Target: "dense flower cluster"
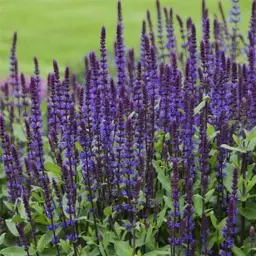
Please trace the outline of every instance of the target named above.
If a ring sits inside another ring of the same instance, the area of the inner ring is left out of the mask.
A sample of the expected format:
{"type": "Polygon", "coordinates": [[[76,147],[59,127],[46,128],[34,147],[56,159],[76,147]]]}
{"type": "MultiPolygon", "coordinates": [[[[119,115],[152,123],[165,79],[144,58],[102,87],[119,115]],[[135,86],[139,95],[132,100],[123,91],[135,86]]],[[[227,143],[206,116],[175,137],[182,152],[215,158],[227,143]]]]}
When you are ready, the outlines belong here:
{"type": "Polygon", "coordinates": [[[118,2],[118,20],[116,28],[115,53],[116,76],[112,77],[108,65],[106,45],[106,28],[102,27],[100,38],[100,54],[98,58],[94,51],[85,57],[84,83],[79,83],[68,67],[64,70],[64,77],[62,81],[57,61],[53,59],[53,72],[48,75],[47,98],[40,98],[42,88],[38,60],[34,57],[35,73],[28,82],[23,73],[19,74],[16,54],[17,34],[14,34],[10,60],[10,78],[4,83],[0,97],[0,118],[1,164],[4,168],[7,192],[3,197],[8,211],[5,216],[7,223],[12,223],[19,237],[18,245],[22,246],[26,255],[39,255],[45,250],[49,250],[48,255],[141,255],[153,251],[151,255],[225,255],[233,255],[234,251],[253,252],[255,247],[254,221],[256,217],[247,210],[255,206],[256,86],[255,40],[256,36],[256,0],[253,1],[251,18],[247,40],[240,34],[239,27],[240,15],[239,0],[232,0],[230,15],[230,30],[220,1],[219,6],[221,17],[211,21],[205,1],[202,1],[202,39],[197,42],[197,26],[190,17],[184,21],[180,15],[176,15],[180,38],[175,30],[173,9],[163,8],[157,0],[157,30],[155,34],[151,12],[147,10],[147,18],[142,24],[140,52],[137,56],[133,49],[126,49],[124,41],[124,30],[121,1],[118,2]]]}

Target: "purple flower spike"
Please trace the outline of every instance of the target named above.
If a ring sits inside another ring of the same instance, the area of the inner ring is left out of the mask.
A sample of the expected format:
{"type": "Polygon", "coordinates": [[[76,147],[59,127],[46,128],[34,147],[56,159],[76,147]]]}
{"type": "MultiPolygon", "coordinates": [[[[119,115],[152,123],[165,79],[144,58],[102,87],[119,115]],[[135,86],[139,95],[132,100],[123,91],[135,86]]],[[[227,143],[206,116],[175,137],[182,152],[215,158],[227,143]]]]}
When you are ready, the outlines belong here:
{"type": "Polygon", "coordinates": [[[183,239],[183,243],[187,245],[185,251],[185,255],[189,256],[194,254],[194,252],[196,240],[195,240],[193,232],[194,232],[195,224],[193,218],[194,209],[193,208],[193,180],[194,179],[190,178],[187,183],[187,192],[186,201],[187,205],[184,210],[184,216],[183,223],[184,221],[183,239]]]}
{"type": "Polygon", "coordinates": [[[208,256],[212,255],[212,251],[208,249],[208,245],[209,231],[209,225],[207,217],[204,211],[202,217],[201,234],[201,255],[206,256],[208,256]]]}
{"type": "Polygon", "coordinates": [[[33,159],[36,161],[38,170],[42,172],[44,176],[44,166],[43,168],[44,162],[44,152],[43,148],[42,131],[42,123],[40,105],[38,90],[37,84],[34,78],[35,77],[31,77],[30,90],[32,102],[31,106],[31,110],[30,123],[32,130],[32,142],[31,147],[33,151],[32,153],[33,155],[33,159]]]}
{"type": "Polygon", "coordinates": [[[227,214],[227,221],[226,226],[223,228],[222,233],[223,231],[223,236],[225,239],[223,243],[221,244],[221,248],[220,255],[221,255],[225,256],[230,254],[231,256],[231,250],[235,244],[235,236],[237,232],[237,228],[236,227],[237,223],[237,219],[236,217],[238,212],[237,207],[237,194],[238,174],[236,167],[233,172],[232,192],[233,193],[229,195],[227,214]]]}
{"type": "Polygon", "coordinates": [[[179,197],[180,197],[178,185],[179,181],[179,174],[178,163],[176,159],[175,159],[171,162],[173,162],[173,166],[172,187],[172,192],[171,197],[173,201],[173,210],[170,214],[168,220],[168,227],[170,231],[170,236],[168,239],[168,241],[171,246],[171,250],[173,251],[175,247],[180,245],[181,244],[180,229],[180,217],[181,215],[179,201],[179,197]]]}
{"type": "Polygon", "coordinates": [[[168,13],[168,9],[165,7],[164,6],[164,10],[166,22],[166,28],[167,38],[168,40],[166,46],[167,47],[169,51],[169,53],[170,57],[172,53],[175,52],[176,48],[176,39],[174,34],[173,19],[173,12],[172,7],[168,13]]]}

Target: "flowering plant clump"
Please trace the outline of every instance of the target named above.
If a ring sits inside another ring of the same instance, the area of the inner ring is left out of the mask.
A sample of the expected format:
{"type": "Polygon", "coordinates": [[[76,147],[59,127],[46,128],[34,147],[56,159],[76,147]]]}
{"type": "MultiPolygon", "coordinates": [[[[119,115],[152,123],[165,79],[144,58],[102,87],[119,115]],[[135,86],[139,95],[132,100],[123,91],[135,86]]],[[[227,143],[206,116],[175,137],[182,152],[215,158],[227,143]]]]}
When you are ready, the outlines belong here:
{"type": "Polygon", "coordinates": [[[126,49],[123,34],[124,30],[121,3],[117,5],[118,17],[116,30],[115,51],[116,74],[113,78],[109,73],[106,45],[106,29],[102,27],[100,38],[100,57],[92,51],[85,59],[84,84],[80,84],[67,66],[61,79],[57,61],[53,60],[53,72],[48,75],[47,97],[41,98],[41,79],[38,59],[34,58],[34,74],[28,81],[23,73],[19,73],[16,52],[17,36],[15,32],[11,50],[9,79],[3,84],[0,96],[0,156],[0,206],[0,255],[7,256],[58,255],[106,256],[209,255],[255,255],[256,181],[256,0],[252,4],[251,15],[247,40],[240,34],[239,27],[240,15],[239,0],[232,0],[229,25],[220,2],[220,17],[210,21],[206,4],[202,1],[202,38],[197,42],[196,27],[191,18],[184,20],[176,14],[180,31],[175,31],[173,10],[161,6],[157,0],[157,31],[155,31],[150,11],[147,11],[146,19],[142,24],[139,59],[133,49],[126,49]]]}

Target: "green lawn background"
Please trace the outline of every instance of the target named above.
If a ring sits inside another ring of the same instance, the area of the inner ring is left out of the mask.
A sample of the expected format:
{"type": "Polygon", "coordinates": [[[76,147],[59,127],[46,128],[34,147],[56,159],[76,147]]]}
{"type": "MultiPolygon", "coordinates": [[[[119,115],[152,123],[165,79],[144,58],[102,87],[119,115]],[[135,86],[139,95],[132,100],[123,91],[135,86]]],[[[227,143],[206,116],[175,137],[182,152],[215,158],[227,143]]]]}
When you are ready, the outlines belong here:
{"type": "MultiPolygon", "coordinates": [[[[107,43],[110,54],[113,54],[113,42],[115,37],[116,23],[116,0],[0,0],[0,80],[4,78],[8,73],[8,57],[10,53],[11,40],[13,31],[18,31],[18,50],[19,70],[29,75],[33,72],[33,56],[37,56],[39,60],[41,73],[45,75],[52,70],[52,59],[56,57],[63,71],[65,65],[77,66],[77,63],[82,62],[82,57],[92,50],[96,50],[98,54],[100,30],[102,25],[106,25],[107,35],[107,43]]],[[[146,8],[152,10],[152,15],[155,20],[155,0],[122,0],[125,31],[125,42],[128,47],[133,47],[138,50],[140,36],[141,22],[145,17],[146,8]]],[[[183,18],[192,17],[198,28],[200,28],[201,16],[201,0],[161,0],[161,4],[169,7],[173,7],[175,15],[178,12],[183,18]]],[[[241,30],[245,36],[251,10],[251,0],[240,0],[242,16],[241,30]]],[[[218,0],[206,0],[211,16],[218,12],[218,0]]],[[[224,5],[227,15],[231,5],[229,0],[221,0],[224,5]]]]}

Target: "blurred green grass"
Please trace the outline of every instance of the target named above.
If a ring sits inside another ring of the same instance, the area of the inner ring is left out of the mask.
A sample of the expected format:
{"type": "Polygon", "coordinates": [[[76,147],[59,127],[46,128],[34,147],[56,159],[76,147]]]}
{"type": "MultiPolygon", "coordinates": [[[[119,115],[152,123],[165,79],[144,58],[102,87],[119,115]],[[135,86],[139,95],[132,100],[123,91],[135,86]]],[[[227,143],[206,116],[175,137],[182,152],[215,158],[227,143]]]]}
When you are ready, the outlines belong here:
{"type": "MultiPolygon", "coordinates": [[[[115,38],[116,22],[116,0],[0,0],[0,78],[5,77],[8,73],[8,58],[10,50],[12,35],[14,31],[18,31],[18,45],[17,52],[19,63],[19,70],[28,74],[33,73],[33,56],[37,56],[39,60],[41,73],[45,75],[52,70],[52,59],[56,58],[62,69],[67,65],[76,66],[78,62],[83,62],[82,57],[92,50],[98,52],[99,46],[99,39],[101,26],[105,25],[107,32],[107,44],[110,54],[113,53],[113,43],[115,38]]],[[[139,46],[141,23],[145,17],[146,9],[152,10],[152,15],[155,20],[155,0],[122,0],[125,31],[125,42],[128,47],[133,47],[137,50],[139,46]]],[[[201,15],[201,0],[161,0],[161,4],[169,7],[173,7],[175,13],[179,13],[183,19],[191,16],[200,29],[201,15]]],[[[251,0],[241,0],[242,23],[240,25],[243,34],[246,35],[251,6],[251,0]]],[[[218,0],[206,0],[211,16],[218,12],[218,0]]],[[[231,4],[229,0],[222,0],[224,6],[227,14],[231,4]]]]}

